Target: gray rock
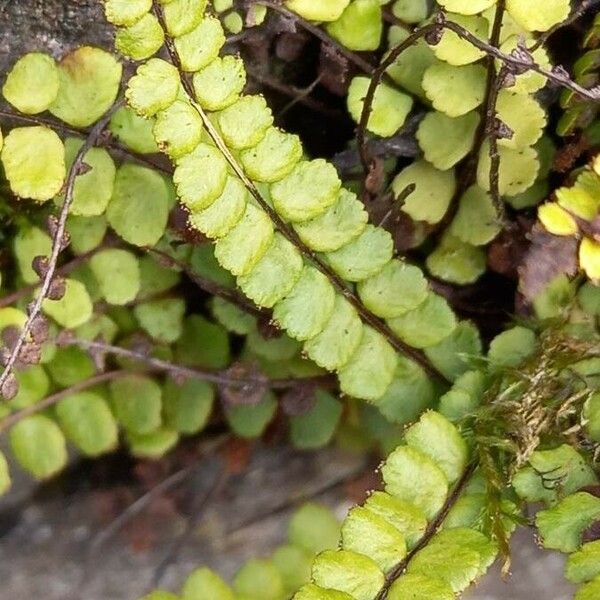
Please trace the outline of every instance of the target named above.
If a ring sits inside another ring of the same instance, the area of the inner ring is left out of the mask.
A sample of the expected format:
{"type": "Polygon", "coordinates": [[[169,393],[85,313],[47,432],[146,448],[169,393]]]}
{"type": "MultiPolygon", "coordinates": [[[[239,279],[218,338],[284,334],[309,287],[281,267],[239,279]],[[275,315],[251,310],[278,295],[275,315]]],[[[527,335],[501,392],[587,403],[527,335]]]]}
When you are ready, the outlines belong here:
{"type": "Polygon", "coordinates": [[[39,50],[51,53],[55,58],[59,58],[71,48],[81,45],[93,45],[108,48],[112,45],[112,30],[105,20],[100,0],[0,0],[0,73],[4,72],[18,57],[27,52],[39,50]]]}

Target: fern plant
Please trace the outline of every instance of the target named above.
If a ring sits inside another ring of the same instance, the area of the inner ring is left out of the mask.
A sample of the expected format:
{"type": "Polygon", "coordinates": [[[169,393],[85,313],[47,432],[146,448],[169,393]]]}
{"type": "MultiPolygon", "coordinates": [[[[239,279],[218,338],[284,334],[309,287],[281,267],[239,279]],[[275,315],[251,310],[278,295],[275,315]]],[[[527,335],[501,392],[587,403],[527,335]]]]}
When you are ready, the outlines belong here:
{"type": "MultiPolygon", "coordinates": [[[[0,305],[0,328],[5,346],[0,388],[6,398],[0,428],[9,428],[13,457],[40,480],[65,467],[68,441],[89,457],[113,450],[122,434],[134,456],[160,458],[184,436],[226,423],[240,437],[257,438],[285,412],[293,443],[304,449],[327,445],[340,429],[380,443],[388,455],[381,469],[385,486],[347,514],[336,550],[337,527],[318,509],[306,509],[295,537],[269,561],[254,561],[241,570],[231,588],[206,568],[192,575],[182,592],[184,599],[303,600],[451,599],[482,577],[498,555],[509,565],[508,541],[529,503],[545,502],[534,523],[545,546],[571,554],[566,575],[581,586],[577,599],[597,595],[598,569],[594,527],[599,517],[596,464],[600,426],[598,384],[599,246],[597,227],[600,194],[598,160],[581,167],[550,197],[550,171],[555,148],[548,127],[550,112],[538,93],[549,80],[594,105],[598,91],[552,67],[545,45],[551,32],[570,16],[567,0],[439,0],[432,15],[426,0],[399,0],[384,8],[378,0],[251,2],[192,0],[104,0],[106,18],[116,26],[116,50],[136,63],[135,74],[122,84],[123,66],[110,52],[83,46],[57,62],[41,52],[24,55],[7,75],[2,95],[18,112],[1,112],[12,126],[0,141],[7,199],[2,199],[2,234],[11,240],[0,305]],[[366,175],[362,186],[345,185],[331,161],[309,158],[298,136],[279,129],[265,96],[244,93],[248,73],[241,57],[224,51],[228,36],[268,18],[268,10],[298,17],[349,53],[377,50],[390,18],[389,47],[379,67],[351,82],[346,105],[358,124],[358,148],[366,175]],[[517,318],[486,344],[474,322],[463,320],[440,291],[439,279],[461,286],[477,281],[486,271],[486,248],[500,233],[514,230],[515,210],[532,208],[541,201],[537,231],[569,240],[579,266],[530,294],[529,318],[517,318]],[[387,185],[418,232],[412,245],[423,246],[429,281],[416,253],[409,259],[397,253],[391,232],[369,220],[369,204],[387,185]],[[380,183],[366,136],[395,136],[415,110],[422,112],[415,138],[422,153],[412,164],[386,165],[380,183]],[[327,544],[313,544],[304,534],[313,527],[327,532],[327,544]],[[186,291],[190,282],[204,290],[200,298],[186,291]]],[[[0,454],[0,493],[10,486],[9,466],[0,454]]],[[[155,591],[147,599],[170,600],[178,596],[155,591]]]]}

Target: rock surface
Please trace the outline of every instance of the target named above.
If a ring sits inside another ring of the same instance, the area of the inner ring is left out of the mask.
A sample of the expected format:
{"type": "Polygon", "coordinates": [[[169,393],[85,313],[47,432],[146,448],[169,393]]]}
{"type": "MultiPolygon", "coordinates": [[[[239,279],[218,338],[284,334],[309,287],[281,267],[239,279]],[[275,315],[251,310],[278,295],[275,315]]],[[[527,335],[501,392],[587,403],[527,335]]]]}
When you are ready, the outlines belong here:
{"type": "Polygon", "coordinates": [[[100,0],[0,0],[0,74],[20,56],[26,52],[37,50],[49,52],[59,59],[67,50],[79,45],[91,45],[110,47],[112,40],[112,32],[104,17],[100,0]]]}

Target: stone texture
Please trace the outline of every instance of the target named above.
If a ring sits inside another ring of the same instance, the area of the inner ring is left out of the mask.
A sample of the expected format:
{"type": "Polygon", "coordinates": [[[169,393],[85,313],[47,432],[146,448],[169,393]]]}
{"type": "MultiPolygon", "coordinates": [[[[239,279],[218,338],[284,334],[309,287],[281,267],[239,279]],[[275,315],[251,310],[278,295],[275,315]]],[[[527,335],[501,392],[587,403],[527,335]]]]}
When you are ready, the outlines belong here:
{"type": "Polygon", "coordinates": [[[110,47],[112,40],[112,31],[103,16],[102,3],[98,0],[0,0],[0,74],[19,57],[28,51],[39,50],[49,52],[58,58],[71,48],[82,44],[110,47]]]}

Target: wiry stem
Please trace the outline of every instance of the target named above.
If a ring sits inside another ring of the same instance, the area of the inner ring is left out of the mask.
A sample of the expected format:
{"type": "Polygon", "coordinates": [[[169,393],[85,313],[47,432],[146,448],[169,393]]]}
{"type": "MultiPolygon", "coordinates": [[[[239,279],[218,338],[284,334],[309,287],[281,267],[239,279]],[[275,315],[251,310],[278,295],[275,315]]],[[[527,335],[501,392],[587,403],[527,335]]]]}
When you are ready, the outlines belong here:
{"type": "Polygon", "coordinates": [[[79,150],[71,167],[67,177],[65,197],[53,238],[52,249],[49,259],[47,271],[44,276],[41,288],[29,311],[28,317],[16,341],[12,347],[6,361],[4,370],[0,376],[0,394],[3,390],[11,375],[20,353],[28,338],[33,324],[41,311],[43,302],[48,297],[57,267],[58,259],[63,247],[68,214],[73,200],[75,181],[82,171],[85,156],[90,149],[96,145],[115,111],[123,105],[118,101],[93,128],[84,143],[79,150]]]}
{"type": "Polygon", "coordinates": [[[65,398],[74,394],[129,375],[132,374],[126,370],[115,370],[96,375],[53,394],[32,405],[11,414],[0,420],[0,432],[5,431],[17,423],[24,419],[47,409],[53,406],[65,398]]]}
{"type": "MultiPolygon", "coordinates": [[[[90,135],[91,131],[72,127],[58,120],[41,117],[37,115],[25,115],[7,110],[0,109],[0,118],[3,118],[10,122],[45,126],[63,134],[81,138],[86,138],[90,135]]],[[[126,156],[135,162],[167,174],[172,174],[172,170],[165,165],[154,161],[149,157],[143,154],[135,152],[129,149],[114,139],[111,139],[107,142],[103,141],[102,145],[117,155],[126,156]]]]}
{"type": "MultiPolygon", "coordinates": [[[[270,218],[279,232],[300,250],[301,254],[312,263],[329,279],[332,284],[350,303],[357,311],[363,321],[384,336],[391,346],[420,365],[431,377],[442,382],[447,382],[446,378],[428,359],[424,353],[411,347],[401,340],[386,324],[367,309],[356,295],[346,284],[317,253],[304,244],[296,233],[278,214],[264,198],[254,183],[250,180],[221,137],[206,113],[198,103],[193,100],[195,96],[194,90],[189,78],[182,68],[178,53],[171,38],[166,36],[166,44],[172,63],[179,71],[183,87],[189,98],[190,102],[196,109],[202,120],[207,132],[217,148],[223,155],[235,173],[259,205],[270,218]]],[[[162,7],[154,0],[154,12],[166,31],[162,7]]]]}
{"type": "Polygon", "coordinates": [[[478,466],[476,462],[472,462],[465,470],[444,504],[442,508],[435,517],[428,525],[422,537],[405,557],[387,576],[384,586],[374,600],[385,600],[388,596],[391,587],[396,580],[403,574],[410,563],[417,553],[427,546],[438,531],[451,510],[460,498],[475,472],[478,466]]]}
{"type": "Polygon", "coordinates": [[[237,376],[226,371],[217,371],[188,367],[153,357],[143,353],[98,341],[92,341],[74,338],[70,340],[67,336],[64,341],[65,345],[76,346],[86,350],[92,350],[126,358],[145,364],[156,370],[166,372],[172,375],[187,379],[200,379],[220,385],[241,387],[263,385],[271,389],[281,390],[304,385],[318,385],[322,387],[331,387],[335,385],[335,379],[329,375],[320,375],[312,377],[306,377],[275,379],[270,380],[263,377],[237,376]]]}

